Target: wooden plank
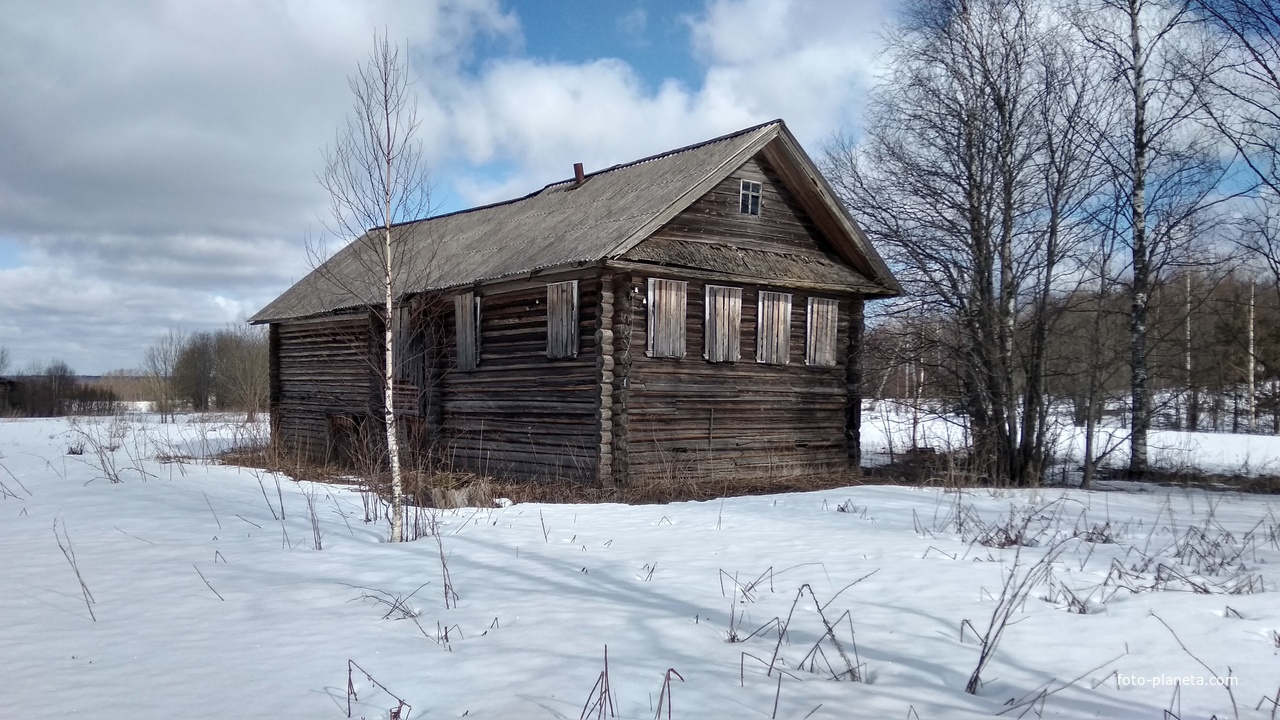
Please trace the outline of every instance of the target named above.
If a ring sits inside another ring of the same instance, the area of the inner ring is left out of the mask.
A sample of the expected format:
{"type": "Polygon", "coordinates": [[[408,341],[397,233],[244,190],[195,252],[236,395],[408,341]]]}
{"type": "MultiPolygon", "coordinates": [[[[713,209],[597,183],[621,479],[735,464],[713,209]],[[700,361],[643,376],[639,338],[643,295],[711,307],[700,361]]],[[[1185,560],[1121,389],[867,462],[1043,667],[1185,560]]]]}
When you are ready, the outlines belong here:
{"type": "Polygon", "coordinates": [[[652,357],[682,358],[685,354],[686,342],[688,281],[651,277],[648,280],[648,292],[646,297],[648,309],[647,318],[648,337],[647,352],[652,357]]]}
{"type": "Polygon", "coordinates": [[[577,357],[579,348],[578,299],[578,280],[569,280],[556,283],[551,283],[546,286],[547,315],[546,326],[546,353],[549,358],[577,357]]]}
{"type": "Polygon", "coordinates": [[[479,358],[479,340],[477,330],[480,324],[479,313],[479,298],[472,292],[465,292],[454,296],[455,316],[455,336],[456,348],[455,363],[458,370],[465,371],[475,370],[478,366],[479,358]]]}
{"type": "Polygon", "coordinates": [[[809,297],[807,301],[805,356],[805,364],[810,366],[827,367],[835,367],[837,360],[837,339],[838,301],[829,298],[809,297]]]}

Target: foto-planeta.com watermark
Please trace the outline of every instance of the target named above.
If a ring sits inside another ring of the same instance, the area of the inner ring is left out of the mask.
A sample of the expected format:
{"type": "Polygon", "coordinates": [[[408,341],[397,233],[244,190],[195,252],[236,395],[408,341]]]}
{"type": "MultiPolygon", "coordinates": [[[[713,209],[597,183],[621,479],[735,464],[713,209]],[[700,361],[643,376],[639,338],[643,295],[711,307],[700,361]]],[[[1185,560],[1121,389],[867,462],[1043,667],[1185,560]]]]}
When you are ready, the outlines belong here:
{"type": "Polygon", "coordinates": [[[1190,675],[1179,676],[1173,675],[1155,675],[1151,676],[1116,674],[1117,684],[1121,687],[1162,687],[1185,686],[1218,686],[1235,687],[1239,679],[1231,676],[1226,677],[1190,675]]]}

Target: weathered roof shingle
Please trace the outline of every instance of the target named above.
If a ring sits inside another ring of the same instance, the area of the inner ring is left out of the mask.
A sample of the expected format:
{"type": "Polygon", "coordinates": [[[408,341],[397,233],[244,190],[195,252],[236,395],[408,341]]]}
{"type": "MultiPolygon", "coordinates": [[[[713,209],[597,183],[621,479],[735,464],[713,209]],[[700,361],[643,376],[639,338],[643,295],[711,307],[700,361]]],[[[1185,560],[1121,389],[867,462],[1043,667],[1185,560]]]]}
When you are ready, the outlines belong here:
{"type": "MultiPolygon", "coordinates": [[[[785,138],[789,147],[799,149],[781,121],[777,120],[705,142],[590,174],[580,186],[572,180],[553,184],[523,198],[395,226],[397,241],[409,243],[396,284],[397,295],[459,287],[545,269],[594,262],[623,255],[775,139],[785,138]]],[[[382,287],[378,250],[382,239],[371,232],[342,249],[251,318],[255,323],[297,319],[380,302],[382,287]]],[[[890,294],[897,292],[897,283],[841,207],[832,207],[852,226],[856,248],[873,272],[867,274],[890,294]]],[[[800,159],[812,175],[817,173],[806,156],[800,159]]]]}

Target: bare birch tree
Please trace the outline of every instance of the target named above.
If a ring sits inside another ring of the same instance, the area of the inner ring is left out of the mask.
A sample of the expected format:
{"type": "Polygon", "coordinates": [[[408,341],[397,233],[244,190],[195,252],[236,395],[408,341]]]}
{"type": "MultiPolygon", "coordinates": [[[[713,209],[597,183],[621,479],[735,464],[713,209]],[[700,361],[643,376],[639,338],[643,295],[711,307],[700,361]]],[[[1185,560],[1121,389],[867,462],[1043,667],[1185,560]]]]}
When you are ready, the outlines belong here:
{"type": "MultiPolygon", "coordinates": [[[[354,76],[347,78],[353,95],[352,112],[325,155],[325,169],[319,180],[330,196],[330,219],[324,224],[329,235],[363,244],[353,255],[367,278],[376,278],[381,290],[376,307],[382,319],[376,366],[381,384],[382,433],[391,477],[391,542],[404,541],[404,491],[395,400],[396,366],[393,318],[405,276],[421,270],[413,267],[407,239],[394,229],[398,222],[423,218],[430,210],[429,171],[417,133],[419,126],[407,60],[401,57],[399,45],[391,44],[385,34],[375,34],[373,50],[354,76]]],[[[335,276],[328,279],[339,284],[362,282],[363,277],[335,276]]],[[[351,288],[355,300],[367,303],[367,287],[351,288]]]]}
{"type": "MultiPolygon", "coordinates": [[[[1187,0],[1084,0],[1073,12],[1082,40],[1093,49],[1099,66],[1108,72],[1116,98],[1123,98],[1124,109],[1108,135],[1102,158],[1111,166],[1122,192],[1114,212],[1129,252],[1130,472],[1141,474],[1148,469],[1148,438],[1154,408],[1150,361],[1153,345],[1150,318],[1152,295],[1162,271],[1184,257],[1200,229],[1196,225],[1220,182],[1222,169],[1210,137],[1196,129],[1201,105],[1196,101],[1195,82],[1188,61],[1195,55],[1187,0]]],[[[1193,58],[1196,63],[1216,62],[1211,53],[1193,58]]]]}

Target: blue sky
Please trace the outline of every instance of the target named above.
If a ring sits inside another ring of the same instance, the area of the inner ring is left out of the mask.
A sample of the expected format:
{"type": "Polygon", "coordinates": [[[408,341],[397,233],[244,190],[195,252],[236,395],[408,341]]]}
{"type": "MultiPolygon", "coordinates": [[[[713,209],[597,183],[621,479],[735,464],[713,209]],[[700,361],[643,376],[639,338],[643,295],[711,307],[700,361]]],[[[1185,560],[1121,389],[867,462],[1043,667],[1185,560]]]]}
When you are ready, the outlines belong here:
{"type": "Polygon", "coordinates": [[[584,62],[603,57],[618,57],[630,64],[652,90],[671,77],[692,86],[700,81],[700,67],[693,57],[689,43],[693,19],[702,11],[702,3],[672,0],[654,0],[647,2],[560,2],[530,3],[520,15],[525,38],[523,51],[529,55],[564,62],[584,62]]]}
{"type": "Polygon", "coordinates": [[[178,0],[155,2],[0,0],[0,152],[0,346],[8,347],[17,368],[58,357],[85,375],[139,366],[145,346],[172,328],[190,332],[221,327],[253,313],[309,270],[304,239],[317,234],[326,199],[315,181],[323,153],[351,102],[345,79],[368,52],[375,27],[408,45],[438,211],[448,211],[525,194],[571,174],[574,161],[597,170],[782,116],[813,155],[834,131],[857,131],[860,110],[876,73],[883,24],[893,0],[688,0],[507,1],[499,0],[178,0]]]}

